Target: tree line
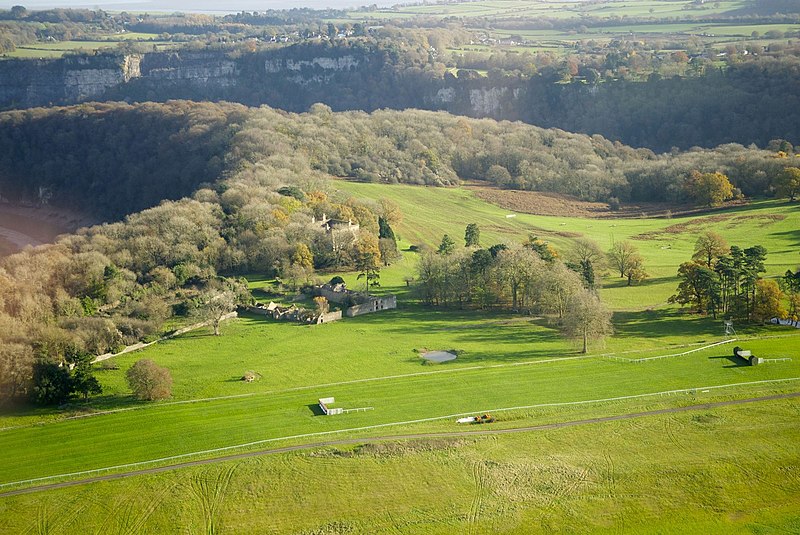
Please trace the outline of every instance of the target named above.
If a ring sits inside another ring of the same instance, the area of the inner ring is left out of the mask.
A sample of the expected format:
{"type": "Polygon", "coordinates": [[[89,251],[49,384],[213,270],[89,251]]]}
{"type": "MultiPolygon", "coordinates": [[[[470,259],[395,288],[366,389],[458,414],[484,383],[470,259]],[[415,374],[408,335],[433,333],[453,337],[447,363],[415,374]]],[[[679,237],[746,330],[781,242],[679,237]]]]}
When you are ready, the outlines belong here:
{"type": "Polygon", "coordinates": [[[669,301],[692,307],[695,312],[747,322],[762,322],[775,318],[784,319],[790,316],[795,319],[800,311],[800,272],[789,270],[779,280],[763,279],[761,275],[766,271],[764,264],[768,251],[761,245],[746,247],[731,245],[717,233],[709,230],[697,238],[693,260],[681,264],[678,270],[680,282],[676,293],[669,301]],[[789,308],[784,307],[788,300],[789,308]]]}

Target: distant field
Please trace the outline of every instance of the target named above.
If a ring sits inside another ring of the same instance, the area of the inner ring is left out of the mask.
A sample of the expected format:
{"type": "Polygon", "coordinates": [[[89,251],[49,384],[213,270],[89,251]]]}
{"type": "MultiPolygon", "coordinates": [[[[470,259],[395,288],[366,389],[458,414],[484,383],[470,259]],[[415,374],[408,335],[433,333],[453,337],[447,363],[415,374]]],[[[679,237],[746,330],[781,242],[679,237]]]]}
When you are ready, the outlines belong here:
{"type": "MultiPolygon", "coordinates": [[[[487,45],[485,51],[497,49],[534,52],[547,51],[566,53],[575,43],[590,40],[602,43],[621,38],[646,37],[684,42],[691,36],[718,47],[744,40],[753,41],[752,32],[758,32],[760,38],[757,44],[764,46],[772,43],[788,41],[785,37],[763,38],[764,34],[772,30],[784,33],[800,31],[799,24],[751,24],[735,25],[709,22],[702,18],[717,15],[741,15],[753,6],[745,0],[725,0],[698,6],[692,3],[667,0],[620,1],[608,0],[588,3],[572,2],[550,2],[542,0],[489,0],[483,1],[426,5],[414,5],[386,8],[368,12],[352,12],[349,22],[407,19],[416,17],[437,18],[456,17],[466,22],[471,29],[484,31],[494,39],[506,39],[519,35],[529,42],[523,46],[487,45]],[[610,24],[585,28],[579,25],[568,30],[546,29],[539,21],[544,18],[579,21],[581,17],[608,18],[610,24]],[[643,23],[620,24],[618,19],[624,17],[651,20],[643,23]],[[482,27],[474,19],[481,18],[488,22],[482,27]]],[[[466,45],[463,49],[476,50],[476,45],[466,45]]]]}
{"type": "Polygon", "coordinates": [[[684,9],[690,3],[664,0],[651,0],[622,2],[609,0],[589,3],[569,2],[550,2],[542,0],[488,0],[475,2],[451,3],[425,6],[415,5],[381,9],[374,12],[352,12],[353,17],[381,18],[387,15],[400,16],[424,16],[489,17],[500,19],[545,17],[558,18],[568,18],[586,15],[596,17],[629,16],[661,18],[671,18],[690,15],[697,16],[719,14],[747,7],[748,3],[744,0],[724,0],[702,6],[702,9],[684,9]]]}
{"type": "Polygon", "coordinates": [[[155,34],[132,33],[115,34],[107,39],[101,39],[90,41],[74,41],[38,42],[33,44],[18,46],[15,51],[4,54],[5,57],[20,58],[54,58],[61,57],[66,53],[81,52],[91,52],[102,49],[115,49],[120,42],[139,42],[148,46],[154,46],[160,49],[177,45],[173,42],[155,40],[159,37],[155,34]]]}

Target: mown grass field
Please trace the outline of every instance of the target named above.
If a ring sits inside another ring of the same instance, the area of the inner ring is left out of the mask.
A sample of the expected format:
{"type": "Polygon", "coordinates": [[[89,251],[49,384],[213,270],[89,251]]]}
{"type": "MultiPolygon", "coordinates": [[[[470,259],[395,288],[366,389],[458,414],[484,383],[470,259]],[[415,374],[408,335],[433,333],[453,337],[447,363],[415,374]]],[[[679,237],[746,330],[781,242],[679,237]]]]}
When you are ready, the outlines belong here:
{"type": "Polygon", "coordinates": [[[796,400],[781,401],[684,413],[557,430],[495,437],[401,441],[358,447],[333,447],[307,452],[269,456],[42,493],[0,499],[0,518],[8,533],[158,533],[174,531],[177,526],[190,533],[544,533],[556,532],[635,533],[784,533],[800,530],[797,425],[800,403],[796,400]]]}
{"type": "MultiPolygon", "coordinates": [[[[445,231],[459,241],[467,223],[478,222],[484,244],[521,240],[533,232],[565,251],[576,234],[589,236],[603,244],[636,236],[654,279],[632,289],[607,276],[602,296],[613,304],[616,335],[584,357],[545,320],[492,311],[446,310],[420,306],[403,280],[414,274],[416,253],[406,252],[402,261],[382,271],[382,289],[400,295],[400,309],[319,326],[278,323],[247,315],[224,325],[221,338],[197,331],[112,360],[120,369],[97,371],[105,392],[84,411],[61,413],[46,410],[0,415],[0,493],[14,482],[43,478],[48,482],[327,439],[475,429],[454,424],[457,415],[492,411],[499,421],[482,429],[508,428],[796,391],[800,378],[800,329],[738,326],[738,344],[767,359],[788,359],[750,368],[731,356],[733,342],[683,355],[635,363],[622,360],[681,353],[725,340],[720,321],[689,315],[662,303],[674,289],[676,265],[689,258],[698,231],[714,229],[739,246],[766,245],[771,276],[796,264],[800,208],[770,201],[702,216],[667,219],[588,219],[514,214],[476,198],[469,190],[344,183],[335,186],[358,197],[394,199],[405,215],[395,229],[404,244],[437,244],[445,231]],[[132,400],[124,381],[124,372],[139,358],[150,358],[172,370],[173,399],[149,405],[132,400]],[[331,395],[344,408],[372,407],[369,411],[330,417],[320,415],[315,400],[331,395]],[[459,359],[440,365],[423,365],[420,350],[457,350],[459,359]],[[253,384],[239,380],[250,369],[260,376],[253,384]]],[[[799,401],[780,400],[554,430],[496,437],[399,441],[361,447],[347,446],[245,460],[23,496],[0,498],[0,524],[13,532],[163,532],[178,524],[192,532],[427,533],[576,530],[693,533],[791,530],[798,525],[799,401]]],[[[257,274],[249,278],[254,289],[269,282],[257,274]]],[[[359,284],[351,272],[344,275],[351,287],[359,284]]]]}

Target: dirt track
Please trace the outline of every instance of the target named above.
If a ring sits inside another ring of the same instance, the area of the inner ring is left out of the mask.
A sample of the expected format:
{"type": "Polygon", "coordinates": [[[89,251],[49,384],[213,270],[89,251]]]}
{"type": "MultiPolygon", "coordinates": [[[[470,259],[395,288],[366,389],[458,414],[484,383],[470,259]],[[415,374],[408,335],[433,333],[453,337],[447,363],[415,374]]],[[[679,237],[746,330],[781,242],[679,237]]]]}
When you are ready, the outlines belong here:
{"type": "Polygon", "coordinates": [[[0,493],[0,498],[54,489],[64,488],[97,482],[114,480],[141,475],[154,474],[183,468],[262,456],[331,446],[359,444],[397,440],[406,440],[436,438],[463,438],[472,436],[493,435],[539,431],[631,419],[664,414],[711,409],[719,407],[800,397],[800,392],[791,393],[686,406],[578,420],[507,429],[484,429],[473,431],[426,433],[332,440],[230,455],[208,459],[179,463],[167,466],[111,474],[83,479],[17,489],[0,493]]]}

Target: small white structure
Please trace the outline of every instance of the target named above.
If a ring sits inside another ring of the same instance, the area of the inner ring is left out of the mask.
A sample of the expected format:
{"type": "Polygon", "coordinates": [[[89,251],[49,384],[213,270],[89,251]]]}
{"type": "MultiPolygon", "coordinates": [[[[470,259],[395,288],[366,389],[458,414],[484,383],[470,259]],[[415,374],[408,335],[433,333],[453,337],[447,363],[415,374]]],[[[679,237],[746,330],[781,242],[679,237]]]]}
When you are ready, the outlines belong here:
{"type": "Polygon", "coordinates": [[[326,398],[319,398],[319,405],[321,409],[325,415],[332,415],[341,414],[344,412],[342,408],[334,408],[329,406],[336,402],[334,397],[328,397],[326,398]]]}
{"type": "Polygon", "coordinates": [[[765,359],[754,356],[750,350],[744,350],[738,347],[734,347],[734,356],[743,359],[748,362],[751,366],[755,366],[764,363],[765,359]]]}

